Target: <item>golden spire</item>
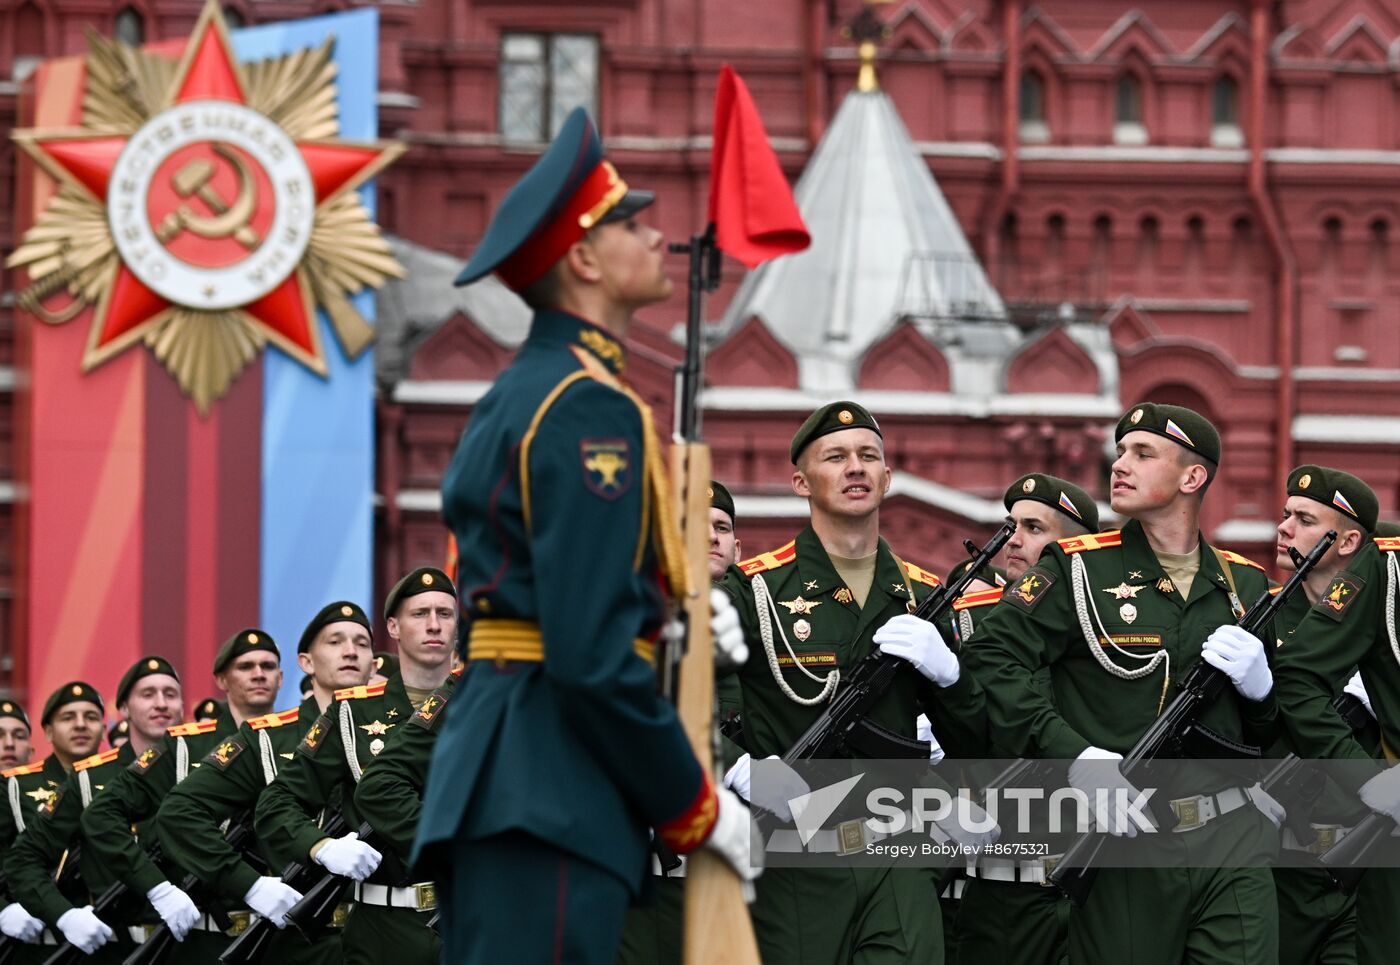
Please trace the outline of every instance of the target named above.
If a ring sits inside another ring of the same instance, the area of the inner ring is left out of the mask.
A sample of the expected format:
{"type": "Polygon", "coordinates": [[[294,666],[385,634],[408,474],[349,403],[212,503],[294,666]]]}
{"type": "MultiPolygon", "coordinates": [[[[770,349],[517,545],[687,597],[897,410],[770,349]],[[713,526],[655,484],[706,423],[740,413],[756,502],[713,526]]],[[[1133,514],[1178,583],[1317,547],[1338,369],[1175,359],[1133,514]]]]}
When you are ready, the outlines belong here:
{"type": "Polygon", "coordinates": [[[843,31],[844,36],[856,40],[860,63],[856,86],[857,91],[866,93],[880,90],[875,64],[878,52],[877,41],[889,35],[888,29],[874,11],[874,5],[888,2],[888,0],[868,0],[843,31]]]}
{"type": "Polygon", "coordinates": [[[860,65],[856,85],[857,90],[861,92],[872,92],[880,89],[875,66],[877,47],[873,40],[862,40],[858,47],[858,53],[860,60],[860,65]]]}

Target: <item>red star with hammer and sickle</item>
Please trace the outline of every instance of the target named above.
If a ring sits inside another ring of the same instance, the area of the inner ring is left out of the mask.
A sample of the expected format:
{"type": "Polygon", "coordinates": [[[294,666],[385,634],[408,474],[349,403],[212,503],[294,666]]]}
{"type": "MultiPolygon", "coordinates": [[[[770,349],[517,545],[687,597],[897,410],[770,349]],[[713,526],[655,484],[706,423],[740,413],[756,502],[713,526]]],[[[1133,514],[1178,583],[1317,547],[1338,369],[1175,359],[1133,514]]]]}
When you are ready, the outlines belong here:
{"type": "MultiPolygon", "coordinates": [[[[173,93],[161,110],[189,101],[218,100],[247,105],[244,82],[232,53],[218,6],[210,4],[200,18],[186,48],[172,85],[173,93]]],[[[86,370],[101,364],[131,345],[173,305],[170,301],[150,289],[121,262],[96,311],[83,365],[86,370]]],[[[327,372],[309,280],[300,266],[272,291],[240,308],[273,342],[316,372],[327,372]]],[[[55,134],[50,137],[39,133],[23,144],[49,173],[88,192],[105,208],[113,169],[130,137],[98,134],[55,134]]],[[[311,176],[318,208],[343,191],[355,189],[393,159],[391,153],[379,145],[320,140],[295,142],[311,176]]]]}

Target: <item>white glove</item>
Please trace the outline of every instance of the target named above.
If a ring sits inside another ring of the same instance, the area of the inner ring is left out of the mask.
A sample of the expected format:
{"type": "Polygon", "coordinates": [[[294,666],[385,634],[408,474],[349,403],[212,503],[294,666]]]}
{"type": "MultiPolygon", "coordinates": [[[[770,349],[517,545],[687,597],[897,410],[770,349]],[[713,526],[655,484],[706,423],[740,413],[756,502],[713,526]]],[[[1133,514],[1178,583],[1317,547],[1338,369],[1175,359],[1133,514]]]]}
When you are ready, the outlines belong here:
{"type": "Polygon", "coordinates": [[[934,764],[945,758],[945,753],[933,732],[929,718],[926,714],[920,714],[916,719],[916,735],[919,740],[928,742],[930,746],[929,761],[934,764]]]}
{"type": "Polygon", "coordinates": [[[1363,803],[1373,811],[1388,816],[1396,822],[1400,822],[1400,767],[1390,767],[1362,785],[1358,792],[1363,803]]]}
{"type": "Polygon", "coordinates": [[[804,798],[811,793],[811,789],[803,779],[776,755],[766,758],[761,762],[756,801],[752,789],[751,756],[744,753],[724,775],[723,785],[732,790],[742,799],[771,812],[782,821],[790,822],[794,819],[790,802],[797,798],[804,798]]]}
{"type": "Polygon", "coordinates": [[[1131,807],[1141,794],[1121,773],[1118,765],[1123,755],[1092,746],[1082,752],[1068,770],[1068,783],[1086,795],[1091,813],[1098,814],[1098,791],[1106,791],[1107,827],[1099,829],[1115,836],[1137,837],[1140,820],[1152,824],[1150,813],[1131,807]]]}
{"type": "Polygon", "coordinates": [[[11,903],[0,911],[0,929],[4,935],[21,942],[28,942],[37,938],[43,931],[43,922],[31,915],[18,903],[11,903]]]}
{"type": "Polygon", "coordinates": [[[183,941],[190,930],[200,920],[201,914],[187,893],[168,881],[164,881],[151,888],[146,896],[170,931],[175,941],[183,941]]]}
{"type": "Polygon", "coordinates": [[[878,629],[872,639],[882,653],[893,655],[909,662],[926,678],[940,687],[947,687],[957,682],[961,673],[957,659],[944,642],[937,628],[930,622],[906,613],[893,617],[878,629]]]}
{"type": "Polygon", "coordinates": [[[929,835],[940,844],[952,839],[963,852],[977,853],[983,848],[996,842],[1000,835],[1000,828],[983,808],[966,796],[959,794],[954,800],[953,812],[947,817],[932,823],[929,835]]]}
{"type": "Polygon", "coordinates": [[[748,657],[748,649],[744,639],[739,614],[728,593],[718,588],[712,588],[710,596],[711,608],[711,630],[717,663],[726,666],[736,666],[744,664],[748,657]]]}
{"type": "Polygon", "coordinates": [[[717,792],[719,808],[715,825],[703,846],[716,852],[728,862],[745,882],[751,882],[762,873],[762,851],[751,846],[750,812],[737,795],[727,788],[719,788],[717,792]]]}
{"type": "Polygon", "coordinates": [[[1212,632],[1202,647],[1202,658],[1208,663],[1226,674],[1240,695],[1251,701],[1262,701],[1272,689],[1273,678],[1265,655],[1263,643],[1256,637],[1239,627],[1232,625],[1222,625],[1212,632]]]}
{"type": "Polygon", "coordinates": [[[1363,705],[1367,711],[1374,718],[1376,717],[1359,671],[1357,671],[1348,681],[1342,691],[1355,696],[1363,705]]]}
{"type": "Polygon", "coordinates": [[[1286,808],[1264,790],[1261,784],[1257,783],[1246,789],[1246,793],[1256,807],[1277,829],[1281,828],[1287,816],[1286,808]]]}
{"type": "Polygon", "coordinates": [[[90,956],[99,947],[113,939],[114,935],[112,929],[99,919],[93,912],[91,904],[78,908],[72,908],[57,919],[57,927],[67,941],[90,956]]]}
{"type": "Polygon", "coordinates": [[[257,879],[244,896],[244,901],[250,909],[273,922],[279,929],[286,926],[286,913],[303,897],[301,893],[282,882],[281,878],[264,876],[257,879]]]}
{"type": "Polygon", "coordinates": [[[327,841],[316,853],[314,860],[334,874],[361,882],[376,870],[382,859],[382,855],[368,844],[359,840],[357,832],[351,832],[339,838],[327,841]]]}

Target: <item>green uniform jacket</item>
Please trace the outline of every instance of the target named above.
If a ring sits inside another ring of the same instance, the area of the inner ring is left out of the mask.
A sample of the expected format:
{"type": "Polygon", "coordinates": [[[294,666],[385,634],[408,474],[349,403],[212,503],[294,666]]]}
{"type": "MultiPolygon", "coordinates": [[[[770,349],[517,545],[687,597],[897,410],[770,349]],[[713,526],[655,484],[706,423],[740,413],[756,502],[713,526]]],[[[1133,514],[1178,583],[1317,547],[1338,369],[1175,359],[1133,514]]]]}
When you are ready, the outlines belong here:
{"type": "Polygon", "coordinates": [[[292,758],[299,741],[321,712],[313,696],[304,701],[299,708],[245,722],[235,734],[216,745],[184,782],[174,788],[159,807],[156,829],[165,852],[176,864],[200,878],[200,882],[228,901],[240,902],[261,875],[226,841],[222,823],[252,810],[270,781],[265,756],[270,756],[272,777],[292,758]],[[265,743],[271,755],[263,753],[265,743]]]}
{"type": "Polygon", "coordinates": [[[17,836],[37,814],[41,812],[54,800],[67,775],[56,755],[51,752],[45,759],[3,771],[0,776],[4,778],[6,805],[0,809],[0,849],[7,850],[17,836]]]}
{"type": "Polygon", "coordinates": [[[1352,792],[1381,767],[1328,705],[1358,666],[1386,746],[1392,751],[1400,747],[1400,631],[1394,613],[1387,614],[1387,595],[1393,600],[1400,589],[1393,581],[1400,581],[1400,538],[1381,538],[1364,546],[1297,626],[1289,644],[1279,650],[1274,690],[1281,708],[1284,728],[1299,755],[1308,758],[1341,758],[1361,762],[1335,777],[1352,792]]]}
{"type": "Polygon", "coordinates": [[[422,810],[421,799],[433,750],[460,675],[454,673],[412,715],[405,724],[394,731],[385,748],[365,771],[354,795],[355,806],[362,818],[374,828],[377,840],[387,844],[404,864],[408,863],[422,810]]]}
{"type": "MultiPolygon", "coordinates": [[[[385,747],[390,736],[415,714],[400,674],[395,674],[382,684],[339,690],[334,701],[304,734],[291,759],[281,765],[276,779],[259,796],[255,812],[255,828],[262,850],[278,869],[291,861],[307,862],[312,848],[326,836],[316,820],[327,807],[341,806],[348,827],[357,831],[363,819],[354,805],[354,788],[359,776],[385,747]],[[353,734],[348,749],[341,730],[347,729],[353,734]]],[[[369,880],[378,883],[399,884],[397,876],[385,861],[369,880]]]]}
{"type": "MultiPolygon", "coordinates": [[[[80,841],[80,823],[84,808],[83,797],[89,796],[94,800],[136,756],[129,743],[76,763],[73,771],[65,780],[48,812],[31,821],[9,849],[5,862],[11,896],[30,913],[54,929],[60,916],[75,906],[74,900],[59,890],[53,878],[68,849],[80,841]]],[[[101,879],[97,865],[84,858],[81,865],[88,890],[95,893],[111,881],[101,879]]]]}
{"type": "MultiPolygon", "coordinates": [[[[675,833],[678,851],[697,847],[713,820],[715,801],[672,706],[658,694],[655,670],[637,651],[637,640],[655,641],[669,613],[655,546],[655,497],[646,453],[659,460],[644,431],[651,410],[617,380],[625,365],[625,350],[606,331],[565,312],[544,309],[535,314],[528,339],[477,407],[443,480],[443,513],[456,538],[460,563],[458,583],[467,630],[487,619],[508,618],[539,626],[543,652],[539,662],[480,660],[469,663],[434,751],[414,860],[435,862],[452,851],[442,844],[520,831],[607,870],[638,890],[648,867],[648,825],[675,833]]],[[[420,874],[445,881],[451,872],[434,864],[420,874]]]]}
{"type": "Polygon", "coordinates": [[[151,888],[167,880],[167,876],[148,856],[145,848],[132,833],[132,829],[155,817],[164,798],[181,780],[183,767],[195,770],[204,754],[235,730],[232,717],[221,707],[219,716],[212,720],[181,724],[169,728],[160,745],[146,750],[110,781],[107,790],[83,813],[81,822],[85,851],[85,866],[89,858],[101,866],[106,877],[127,882],[134,892],[144,896],[151,888]]]}
{"type": "MultiPolygon", "coordinates": [[[[939,583],[936,577],[914,565],[902,564],[882,538],[879,542],[873,581],[864,608],[857,606],[810,525],[790,544],[732,566],[720,586],[734,597],[749,648],[749,660],[739,670],[745,746],[755,760],[785,753],[825,709],[825,702],[811,706],[796,703],[777,686],[761,637],[752,581],[763,578],[779,615],[773,625],[775,659],[788,686],[801,698],[816,698],[824,685],[803,673],[798,664],[822,679],[834,669],[846,675],[874,649],[873,633],[893,616],[908,612],[911,588],[917,604],[939,583]],[[795,657],[789,656],[778,632],[780,626],[795,657]]],[[[976,756],[987,741],[980,688],[970,674],[963,674],[953,686],[940,690],[909,667],[871,714],[872,721],[913,740],[916,716],[928,712],[936,736],[949,756],[976,756]]],[[[940,632],[949,632],[945,620],[940,632]]]]}
{"type": "MultiPolygon", "coordinates": [[[[1090,745],[1121,753],[1128,752],[1176,692],[1176,684],[1199,659],[1203,642],[1218,626],[1236,623],[1227,579],[1213,549],[1201,538],[1201,561],[1187,600],[1169,583],[1138,522],[1130,520],[1122,531],[1067,539],[1048,545],[1035,565],[1004,591],[1001,601],[984,617],[963,655],[964,667],[976,674],[986,692],[992,727],[1007,750],[1021,757],[1073,760],[1090,745]],[[1137,680],[1121,679],[1098,662],[1081,627],[1072,588],[1072,558],[1081,559],[1086,576],[1086,611],[1097,612],[1101,627],[1095,635],[1106,657],[1120,668],[1133,672],[1146,662],[1118,651],[1149,658],[1164,650],[1168,656],[1170,681],[1163,665],[1137,680]],[[1041,668],[1049,668],[1050,694],[1035,682],[1041,668]],[[1105,630],[1118,648],[1102,639],[1105,630]]],[[[1258,703],[1244,700],[1231,688],[1203,717],[1204,723],[1222,736],[1258,746],[1269,743],[1278,713],[1271,695],[1258,703]]],[[[1231,553],[1229,565],[1241,606],[1247,609],[1269,588],[1263,569],[1231,553]]],[[[1202,786],[1193,790],[1203,794],[1220,788],[1202,786]]],[[[1273,628],[1266,628],[1262,639],[1273,640],[1273,628]]]]}

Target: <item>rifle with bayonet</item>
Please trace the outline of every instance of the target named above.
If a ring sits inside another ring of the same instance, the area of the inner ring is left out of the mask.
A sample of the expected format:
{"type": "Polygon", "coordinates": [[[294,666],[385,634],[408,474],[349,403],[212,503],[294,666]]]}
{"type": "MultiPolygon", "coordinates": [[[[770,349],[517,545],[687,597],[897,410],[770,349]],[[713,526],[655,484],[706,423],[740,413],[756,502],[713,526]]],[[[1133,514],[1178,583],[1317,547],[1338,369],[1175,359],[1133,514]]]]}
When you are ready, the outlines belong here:
{"type": "MultiPolygon", "coordinates": [[[[1201,658],[1186,672],[1180,691],[1118,765],[1121,775],[1130,782],[1152,761],[1184,757],[1259,758],[1260,749],[1232,741],[1206,728],[1201,722],[1202,715],[1232,686],[1227,676],[1201,658]]],[[[1297,591],[1337,538],[1336,531],[1328,531],[1304,558],[1290,548],[1296,570],[1276,593],[1268,590],[1237,621],[1237,626],[1259,638],[1287,600],[1297,591]]],[[[1086,831],[1072,844],[1050,874],[1049,881],[1076,904],[1082,906],[1092,888],[1097,872],[1094,862],[1106,843],[1104,834],[1086,831]]],[[[1154,810],[1158,831],[1170,830],[1177,823],[1171,813],[1154,810]]]]}

